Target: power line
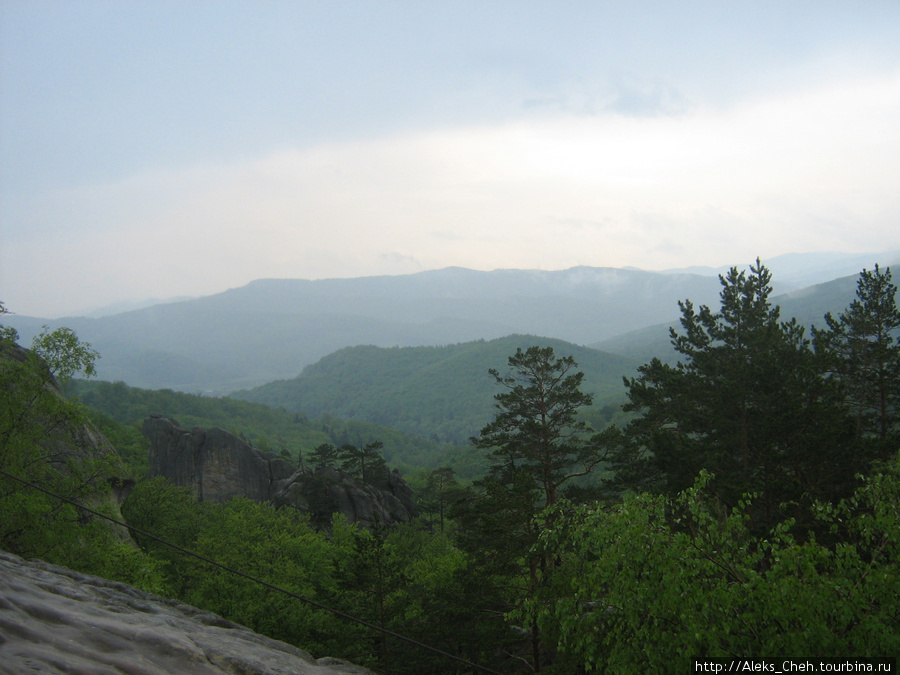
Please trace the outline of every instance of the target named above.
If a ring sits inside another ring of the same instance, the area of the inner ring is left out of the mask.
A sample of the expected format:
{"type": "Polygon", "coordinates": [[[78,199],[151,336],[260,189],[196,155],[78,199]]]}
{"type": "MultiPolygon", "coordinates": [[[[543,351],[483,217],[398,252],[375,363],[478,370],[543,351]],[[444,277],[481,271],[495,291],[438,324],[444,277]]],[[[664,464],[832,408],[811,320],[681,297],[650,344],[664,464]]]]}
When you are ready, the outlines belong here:
{"type": "Polygon", "coordinates": [[[191,556],[221,569],[259,584],[342,618],[414,645],[439,655],[459,662],[478,670],[496,675],[503,675],[498,672],[470,661],[464,658],[439,649],[332,608],[288,590],[230,567],[197,553],[104,514],[14,475],[0,469],[0,474],[91,514],[104,519],[140,535],[147,537],[186,555],[191,556]]]}

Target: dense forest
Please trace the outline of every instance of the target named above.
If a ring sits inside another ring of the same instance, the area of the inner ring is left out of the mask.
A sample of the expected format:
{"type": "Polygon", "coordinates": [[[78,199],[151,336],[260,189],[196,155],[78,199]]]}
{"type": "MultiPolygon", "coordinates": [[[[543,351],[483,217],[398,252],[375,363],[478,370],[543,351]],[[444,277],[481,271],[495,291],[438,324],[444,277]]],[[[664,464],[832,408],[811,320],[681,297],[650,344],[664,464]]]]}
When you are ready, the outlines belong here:
{"type": "MultiPolygon", "coordinates": [[[[399,640],[383,628],[498,673],[688,672],[692,658],[721,656],[896,657],[900,649],[900,316],[890,269],[863,270],[853,303],[809,333],[771,301],[772,275],[759,261],[747,271],[722,275],[719,307],[680,302],[681,323],[669,332],[677,360],[653,360],[623,372],[622,412],[611,416],[605,392],[595,392],[577,355],[557,353],[558,342],[517,346],[482,374],[492,393],[478,430],[466,446],[427,439],[457,437],[443,429],[414,436],[370,423],[304,415],[245,401],[208,398],[73,379],[92,372],[96,353],[67,329],[46,330],[24,351],[12,329],[2,328],[0,448],[0,548],[120,580],[206,609],[312,652],[334,654],[385,673],[472,672],[473,667],[399,640]],[[177,417],[184,424],[221,426],[296,461],[328,461],[330,447],[353,446],[380,449],[388,463],[419,471],[413,485],[424,515],[416,522],[362,529],[339,518],[319,530],[301,513],[239,498],[220,505],[197,501],[190,491],[146,475],[146,443],[135,424],[150,413],[177,417]],[[27,480],[82,503],[97,503],[110,487],[103,477],[125,474],[138,478],[120,513],[129,525],[319,603],[316,607],[210,566],[138,533],[134,547],[115,530],[18,481],[27,480]],[[62,466],[51,455],[60,433],[93,420],[117,449],[118,455],[83,456],[62,466]],[[349,623],[321,606],[364,620],[349,623]],[[57,381],[70,397],[58,396],[57,381]]],[[[386,350],[389,359],[404,359],[412,352],[386,350]]]]}
{"type": "Polygon", "coordinates": [[[491,419],[494,387],[486,372],[520,347],[551,346],[558,352],[573,355],[585,377],[584,388],[593,395],[594,405],[582,410],[597,429],[605,425],[624,397],[622,375],[635,373],[639,363],[626,358],[558,340],[524,335],[512,335],[504,338],[436,347],[403,347],[385,348],[362,346],[344,348],[308,367],[296,378],[276,381],[256,388],[232,393],[229,397],[262,403],[315,416],[326,414],[353,420],[365,420],[391,426],[414,435],[462,445],[491,419]]]}

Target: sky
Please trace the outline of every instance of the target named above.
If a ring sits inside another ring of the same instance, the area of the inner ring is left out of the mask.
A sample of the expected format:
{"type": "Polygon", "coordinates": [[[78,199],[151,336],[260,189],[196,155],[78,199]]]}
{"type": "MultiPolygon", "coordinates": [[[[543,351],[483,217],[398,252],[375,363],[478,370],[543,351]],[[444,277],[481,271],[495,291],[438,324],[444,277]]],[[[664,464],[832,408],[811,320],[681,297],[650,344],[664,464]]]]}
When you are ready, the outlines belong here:
{"type": "Polygon", "coordinates": [[[452,266],[558,270],[580,265],[653,269],[740,264],[794,252],[880,252],[900,247],[900,1],[801,2],[364,1],[0,0],[0,303],[17,314],[53,318],[125,301],[213,294],[261,278],[321,278],[403,274],[452,266]]]}

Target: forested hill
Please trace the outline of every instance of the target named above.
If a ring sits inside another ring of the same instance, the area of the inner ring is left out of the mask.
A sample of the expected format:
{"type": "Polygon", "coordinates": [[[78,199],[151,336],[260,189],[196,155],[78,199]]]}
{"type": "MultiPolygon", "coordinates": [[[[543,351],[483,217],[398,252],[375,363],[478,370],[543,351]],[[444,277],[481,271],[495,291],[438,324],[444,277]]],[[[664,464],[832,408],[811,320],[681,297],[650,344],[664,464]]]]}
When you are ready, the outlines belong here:
{"type": "MultiPolygon", "coordinates": [[[[299,374],[304,367],[343,347],[360,345],[395,346],[445,345],[517,334],[539,335],[591,346],[623,333],[678,320],[678,300],[690,299],[696,304],[717,305],[720,283],[709,269],[700,274],[589,267],[577,267],[562,271],[512,270],[479,271],[457,268],[394,276],[324,280],[264,279],[213,296],[154,306],[101,318],[71,317],[54,321],[9,314],[5,321],[19,332],[26,344],[46,323],[51,329],[66,325],[103,355],[97,365],[98,378],[150,389],[163,388],[218,395],[299,374]]],[[[854,276],[847,293],[830,303],[820,304],[817,287],[798,300],[818,309],[813,318],[820,319],[825,310],[841,311],[853,295],[854,276]]],[[[788,283],[799,278],[787,273],[773,277],[774,288],[797,288],[788,283]]],[[[629,337],[625,347],[633,347],[635,341],[629,337]]],[[[886,265],[896,254],[881,259],[886,265]]],[[[665,345],[667,332],[660,331],[665,345]]]]}
{"type": "Polygon", "coordinates": [[[82,380],[71,380],[66,389],[67,396],[84,404],[93,412],[94,420],[131,465],[147,464],[147,442],[138,429],[144,419],[151,415],[175,418],[183,428],[202,427],[219,427],[246,440],[259,449],[284,454],[293,462],[299,463],[298,453],[306,456],[319,444],[330,443],[339,447],[345,444],[361,447],[376,440],[383,443],[382,455],[391,467],[406,472],[417,469],[430,469],[445,464],[452,464],[462,478],[473,478],[482,471],[480,454],[464,448],[401,432],[394,428],[358,420],[345,420],[329,415],[312,418],[265,405],[229,398],[210,397],[165,390],[148,390],[130,387],[122,383],[82,380]],[[110,421],[127,426],[123,429],[110,421]]]}
{"type": "Polygon", "coordinates": [[[634,374],[639,363],[631,359],[545,337],[515,335],[489,341],[477,341],[441,347],[380,348],[373,346],[350,347],[340,350],[305,368],[299,377],[274,382],[249,390],[233,393],[233,397],[280,407],[315,417],[324,414],[393,426],[403,431],[446,442],[463,443],[493,417],[493,396],[500,390],[488,371],[492,367],[503,373],[509,356],[519,348],[525,349],[530,346],[552,346],[557,354],[573,356],[585,376],[584,391],[593,393],[595,403],[587,416],[605,422],[613,411],[603,406],[618,406],[624,397],[623,376],[634,374]]]}

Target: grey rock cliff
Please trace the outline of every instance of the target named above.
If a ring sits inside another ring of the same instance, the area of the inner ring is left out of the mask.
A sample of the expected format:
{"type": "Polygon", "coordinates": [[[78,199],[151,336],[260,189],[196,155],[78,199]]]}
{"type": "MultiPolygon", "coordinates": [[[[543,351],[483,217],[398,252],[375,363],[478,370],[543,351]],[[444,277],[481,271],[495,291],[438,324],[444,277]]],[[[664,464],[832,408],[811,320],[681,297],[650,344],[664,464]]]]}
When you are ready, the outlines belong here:
{"type": "Polygon", "coordinates": [[[271,500],[274,495],[272,489],[275,482],[289,478],[295,471],[293,465],[273,453],[261,452],[236,436],[218,428],[208,429],[195,428],[190,431],[182,428],[174,420],[152,416],[144,421],[143,432],[150,440],[149,463],[150,476],[164,476],[178,485],[191,487],[200,501],[224,502],[238,495],[257,501],[271,500]]]}
{"type": "Polygon", "coordinates": [[[0,550],[0,674],[31,672],[53,675],[83,673],[98,675],[129,673],[136,675],[169,675],[176,672],[203,675],[245,674],[270,675],[371,675],[371,671],[338,659],[324,658],[317,660],[298,648],[265,637],[208,612],[144,592],[130,586],[40,562],[29,561],[0,550]]]}
{"type": "Polygon", "coordinates": [[[273,499],[276,505],[296,508],[310,514],[313,525],[321,529],[329,528],[334,513],[342,513],[349,522],[369,527],[376,522],[388,525],[408,521],[418,513],[412,500],[410,489],[397,471],[389,472],[386,478],[393,481],[393,486],[388,481],[388,489],[383,489],[364,483],[333,467],[321,467],[313,471],[302,469],[295,473],[273,499]]]}
{"type": "Polygon", "coordinates": [[[237,496],[298,509],[309,514],[314,525],[326,529],[335,513],[342,513],[349,522],[369,526],[377,521],[386,524],[408,521],[417,514],[411,490],[397,470],[387,472],[380,487],[362,482],[333,467],[321,467],[313,471],[304,467],[298,468],[274,453],[262,452],[240,438],[220,429],[182,429],[175,420],[161,417],[150,417],[144,421],[143,432],[151,441],[149,454],[150,476],[165,476],[177,485],[190,487],[201,501],[223,502],[237,496]]]}

